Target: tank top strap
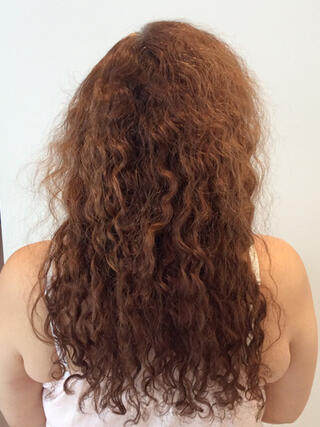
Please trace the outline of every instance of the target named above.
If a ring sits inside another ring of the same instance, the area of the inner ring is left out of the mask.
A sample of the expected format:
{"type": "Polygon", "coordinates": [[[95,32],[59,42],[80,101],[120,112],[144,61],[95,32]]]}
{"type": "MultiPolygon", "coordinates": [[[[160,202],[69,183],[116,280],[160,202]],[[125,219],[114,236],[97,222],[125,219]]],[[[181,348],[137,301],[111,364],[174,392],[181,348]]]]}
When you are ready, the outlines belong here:
{"type": "Polygon", "coordinates": [[[252,244],[249,250],[249,254],[251,259],[252,267],[259,285],[261,284],[260,270],[259,266],[259,262],[256,250],[254,244],[252,244]]]}

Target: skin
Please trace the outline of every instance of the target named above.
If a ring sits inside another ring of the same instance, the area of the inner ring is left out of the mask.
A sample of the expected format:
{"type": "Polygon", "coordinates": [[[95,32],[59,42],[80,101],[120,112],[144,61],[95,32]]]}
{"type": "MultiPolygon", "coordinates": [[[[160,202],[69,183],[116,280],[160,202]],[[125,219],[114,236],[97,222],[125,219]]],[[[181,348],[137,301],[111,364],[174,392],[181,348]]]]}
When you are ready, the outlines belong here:
{"type": "MultiPolygon", "coordinates": [[[[0,273],[0,407],[10,427],[45,427],[45,416],[42,404],[42,383],[52,381],[53,365],[51,361],[52,356],[57,357],[54,343],[46,344],[40,341],[34,334],[28,319],[27,306],[27,300],[32,287],[36,280],[40,266],[47,252],[50,241],[42,241],[20,248],[8,259],[0,273]]],[[[289,286],[280,285],[278,289],[278,300],[285,314],[280,321],[282,332],[281,338],[270,347],[271,343],[277,339],[279,332],[275,316],[271,310],[268,314],[264,324],[265,336],[262,360],[272,369],[272,376],[268,382],[271,386],[282,378],[288,369],[291,360],[290,347],[289,343],[293,333],[291,317],[297,316],[297,305],[294,299],[290,299],[289,286]]],[[[273,252],[277,252],[279,266],[275,272],[276,283],[285,283],[284,278],[288,276],[289,271],[279,267],[290,265],[286,247],[270,236],[265,236],[273,252]]],[[[272,288],[268,273],[268,263],[260,242],[256,240],[255,247],[258,255],[261,279],[268,287],[272,288]]],[[[35,315],[35,325],[38,330],[43,331],[43,323],[47,313],[45,305],[41,303],[39,307],[39,317],[35,315]]],[[[273,422],[276,418],[274,408],[267,407],[264,422],[273,422]]],[[[305,325],[306,331],[314,328],[314,319],[310,317],[309,323],[305,325]]],[[[310,376],[315,362],[311,361],[310,376]]],[[[308,395],[308,386],[304,395],[308,395]]],[[[305,404],[308,398],[304,397],[305,404]]],[[[292,416],[288,414],[287,419],[292,416]]],[[[304,372],[304,376],[309,374],[304,372]]]]}

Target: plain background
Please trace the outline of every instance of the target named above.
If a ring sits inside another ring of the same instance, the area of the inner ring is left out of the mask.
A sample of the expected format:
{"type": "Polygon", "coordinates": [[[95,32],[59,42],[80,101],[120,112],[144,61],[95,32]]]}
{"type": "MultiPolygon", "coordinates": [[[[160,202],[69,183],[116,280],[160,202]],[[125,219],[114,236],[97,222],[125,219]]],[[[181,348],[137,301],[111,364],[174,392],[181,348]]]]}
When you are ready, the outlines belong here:
{"type": "MultiPolygon", "coordinates": [[[[271,132],[269,140],[271,163],[267,188],[273,199],[256,215],[257,232],[274,235],[287,241],[295,248],[304,261],[310,281],[318,320],[320,295],[319,285],[320,269],[319,256],[320,228],[319,224],[320,210],[319,184],[320,82],[320,6],[317,0],[248,1],[171,1],[120,1],[116,2],[77,0],[43,2],[38,0],[2,2],[0,33],[1,47],[1,101],[0,197],[5,261],[15,250],[29,243],[49,238],[48,226],[35,228],[30,235],[30,230],[47,210],[42,199],[34,197],[31,180],[32,168],[26,167],[27,163],[36,161],[40,151],[47,144],[49,132],[58,121],[58,115],[67,104],[75,89],[95,65],[118,40],[139,29],[146,22],[158,20],[184,20],[211,32],[224,39],[244,58],[260,84],[270,119],[271,132]],[[265,209],[271,213],[267,229],[261,220],[265,209]]],[[[320,395],[318,367],[310,398],[302,415],[293,425],[297,427],[312,427],[318,425],[320,395]]]]}

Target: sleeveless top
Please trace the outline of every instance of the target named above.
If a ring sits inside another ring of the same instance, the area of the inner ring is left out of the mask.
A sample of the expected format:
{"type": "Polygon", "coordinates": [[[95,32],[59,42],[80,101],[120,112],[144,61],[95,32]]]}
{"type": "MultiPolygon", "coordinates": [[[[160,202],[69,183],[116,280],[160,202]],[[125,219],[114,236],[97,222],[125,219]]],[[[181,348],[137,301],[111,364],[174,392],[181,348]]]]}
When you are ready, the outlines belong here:
{"type": "MultiPolygon", "coordinates": [[[[70,374],[67,364],[63,361],[59,347],[55,341],[56,348],[58,356],[67,369],[65,375],[58,381],[47,382],[43,384],[42,402],[46,418],[46,427],[100,427],[105,426],[122,427],[127,419],[134,419],[136,410],[128,405],[126,414],[122,415],[114,414],[108,407],[99,416],[94,410],[94,406],[88,398],[84,403],[85,414],[81,413],[78,407],[78,399],[88,384],[85,379],[75,379],[70,382],[74,394],[68,395],[63,391],[63,383],[70,374]],[[55,388],[54,393],[47,399],[45,395],[47,390],[50,391],[54,382],[55,388]]],[[[148,419],[143,421],[141,417],[137,426],[142,427],[170,427],[185,426],[196,427],[200,426],[213,427],[245,427],[262,426],[261,415],[260,420],[256,422],[257,404],[255,400],[249,401],[245,398],[244,393],[240,391],[245,400],[241,404],[230,416],[226,407],[221,413],[218,407],[214,409],[215,420],[210,423],[210,419],[204,420],[199,417],[183,419],[173,413],[171,408],[167,414],[160,416],[150,410],[148,419]],[[219,414],[226,414],[223,420],[216,418],[217,410],[219,414]]],[[[260,274],[257,254],[253,244],[249,251],[252,264],[252,268],[260,286],[260,274]]],[[[266,396],[264,387],[260,386],[265,399],[266,396]]],[[[208,414],[208,408],[204,406],[204,414],[208,414]]],[[[253,337],[247,337],[248,344],[253,337]]],[[[125,396],[122,401],[126,402],[125,396]]],[[[155,390],[155,396],[158,396],[155,390]]],[[[152,403],[150,405],[152,409],[152,403]]]]}

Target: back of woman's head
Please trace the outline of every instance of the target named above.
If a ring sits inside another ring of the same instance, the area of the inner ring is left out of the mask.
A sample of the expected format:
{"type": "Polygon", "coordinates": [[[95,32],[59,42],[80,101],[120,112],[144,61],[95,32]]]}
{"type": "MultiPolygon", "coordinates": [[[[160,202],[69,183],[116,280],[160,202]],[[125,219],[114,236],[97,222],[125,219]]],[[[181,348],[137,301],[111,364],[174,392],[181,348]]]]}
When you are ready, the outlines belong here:
{"type": "Polygon", "coordinates": [[[101,412],[106,406],[123,415],[129,407],[121,396],[125,390],[137,412],[136,422],[143,413],[142,399],[153,394],[156,386],[160,392],[160,405],[174,401],[175,412],[189,417],[200,409],[199,403],[207,404],[213,416],[215,405],[233,407],[241,401],[240,369],[245,372],[247,397],[263,401],[260,384],[261,348],[264,336],[261,324],[266,315],[266,303],[250,264],[249,249],[254,242],[252,223],[261,180],[255,165],[259,165],[258,150],[264,140],[263,111],[256,84],[241,58],[224,42],[210,33],[185,22],[162,21],[150,23],[116,43],[95,66],[76,91],[50,145],[50,153],[45,162],[45,176],[41,183],[48,191],[51,212],[56,201],[62,204],[66,216],[54,233],[46,260],[38,276],[49,313],[45,325],[49,337],[49,317],[63,355],[68,357],[91,386],[82,399],[90,394],[94,399],[96,412],[101,412]],[[218,384],[215,403],[206,397],[211,383],[218,384]],[[45,278],[52,263],[52,276],[44,296],[45,278]],[[143,373],[145,379],[139,392],[134,378],[143,373]]]}

